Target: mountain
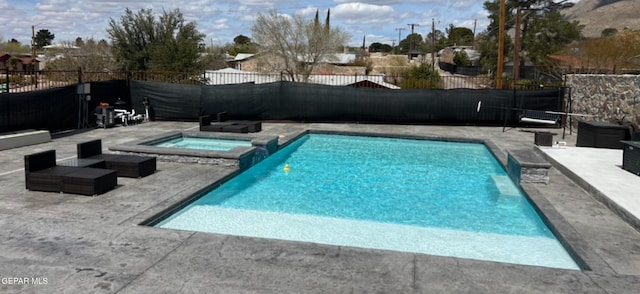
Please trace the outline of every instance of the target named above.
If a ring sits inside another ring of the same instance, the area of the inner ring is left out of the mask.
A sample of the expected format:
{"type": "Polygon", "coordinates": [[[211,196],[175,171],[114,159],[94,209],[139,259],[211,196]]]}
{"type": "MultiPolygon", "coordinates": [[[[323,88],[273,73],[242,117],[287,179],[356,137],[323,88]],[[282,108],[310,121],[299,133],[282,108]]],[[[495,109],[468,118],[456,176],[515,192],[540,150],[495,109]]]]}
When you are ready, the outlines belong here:
{"type": "Polygon", "coordinates": [[[635,30],[640,30],[640,0],[580,0],[571,8],[565,10],[564,15],[571,21],[576,20],[585,26],[582,32],[585,37],[599,37],[604,29],[613,28],[620,30],[626,27],[635,30]]]}

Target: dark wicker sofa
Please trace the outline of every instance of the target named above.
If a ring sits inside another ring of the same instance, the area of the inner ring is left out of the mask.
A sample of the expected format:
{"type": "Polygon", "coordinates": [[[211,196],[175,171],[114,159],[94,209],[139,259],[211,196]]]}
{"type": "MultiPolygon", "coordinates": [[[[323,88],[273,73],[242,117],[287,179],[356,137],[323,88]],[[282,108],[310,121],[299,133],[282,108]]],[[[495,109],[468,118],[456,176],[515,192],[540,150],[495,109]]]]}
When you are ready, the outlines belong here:
{"type": "MultiPolygon", "coordinates": [[[[209,115],[203,115],[205,116],[200,116],[199,121],[199,126],[200,126],[199,130],[205,132],[223,132],[224,127],[229,127],[233,125],[233,123],[229,122],[212,122],[212,117],[209,115]]],[[[232,129],[227,129],[228,131],[232,129]]]]}
{"type": "Polygon", "coordinates": [[[25,183],[26,189],[34,191],[59,192],[86,195],[96,195],[104,193],[114,188],[117,184],[117,174],[115,170],[85,167],[58,166],[56,163],[56,154],[54,149],[24,156],[25,168],[25,183]]]}
{"type": "Polygon", "coordinates": [[[101,141],[101,139],[94,140],[77,144],[77,158],[83,158],[100,159],[105,161],[105,168],[116,170],[119,177],[128,177],[137,178],[149,175],[156,171],[156,157],[148,156],[113,154],[103,154],[101,141]]]}
{"type": "Polygon", "coordinates": [[[262,125],[260,121],[244,121],[240,120],[236,121],[228,121],[226,112],[221,112],[217,114],[217,121],[213,122],[212,116],[208,115],[204,115],[199,118],[200,126],[200,131],[219,132],[247,133],[252,133],[259,132],[263,129],[261,127],[262,125]]]}

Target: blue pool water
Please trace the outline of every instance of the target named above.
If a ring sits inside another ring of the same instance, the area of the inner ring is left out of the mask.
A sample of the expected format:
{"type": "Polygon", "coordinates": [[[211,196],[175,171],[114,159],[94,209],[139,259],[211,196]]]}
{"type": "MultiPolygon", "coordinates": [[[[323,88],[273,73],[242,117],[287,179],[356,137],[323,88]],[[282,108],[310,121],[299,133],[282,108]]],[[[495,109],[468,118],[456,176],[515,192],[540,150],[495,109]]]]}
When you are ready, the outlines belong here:
{"type": "Polygon", "coordinates": [[[580,269],[537,214],[520,190],[510,181],[501,165],[483,144],[340,135],[311,134],[305,136],[195,201],[180,211],[156,225],[160,227],[351,246],[412,252],[573,269],[580,269]]]}
{"type": "Polygon", "coordinates": [[[159,147],[179,148],[190,149],[209,150],[222,151],[227,151],[240,146],[252,146],[251,141],[242,140],[238,140],[214,138],[190,137],[179,137],[160,142],[153,145],[159,147]]]}

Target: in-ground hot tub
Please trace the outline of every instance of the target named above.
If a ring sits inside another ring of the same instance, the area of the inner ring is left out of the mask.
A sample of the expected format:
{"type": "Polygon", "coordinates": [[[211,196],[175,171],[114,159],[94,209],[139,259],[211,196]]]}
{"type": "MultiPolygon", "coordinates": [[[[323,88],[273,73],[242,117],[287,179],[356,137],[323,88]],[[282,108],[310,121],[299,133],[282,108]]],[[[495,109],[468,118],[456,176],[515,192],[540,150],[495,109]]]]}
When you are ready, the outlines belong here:
{"type": "Polygon", "coordinates": [[[252,134],[219,133],[201,132],[184,132],[174,131],[154,136],[145,138],[124,144],[110,147],[109,150],[117,152],[141,154],[155,156],[162,161],[208,164],[227,166],[237,166],[243,171],[276,151],[278,147],[278,137],[252,134]]]}

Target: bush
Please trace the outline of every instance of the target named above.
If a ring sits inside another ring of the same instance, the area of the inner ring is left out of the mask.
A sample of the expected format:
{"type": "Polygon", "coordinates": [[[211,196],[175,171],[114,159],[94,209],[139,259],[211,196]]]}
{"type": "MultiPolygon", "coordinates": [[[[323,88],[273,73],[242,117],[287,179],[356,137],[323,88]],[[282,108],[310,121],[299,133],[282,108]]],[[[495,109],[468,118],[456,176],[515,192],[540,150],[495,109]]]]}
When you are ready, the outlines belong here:
{"type": "Polygon", "coordinates": [[[469,58],[467,53],[463,50],[464,51],[459,51],[454,54],[453,61],[456,65],[465,66],[471,66],[472,64],[469,58]]]}
{"type": "Polygon", "coordinates": [[[405,77],[401,85],[401,87],[406,89],[411,88],[421,88],[438,89],[440,82],[440,77],[438,72],[429,64],[424,63],[420,65],[413,67],[406,72],[405,77]]]}

